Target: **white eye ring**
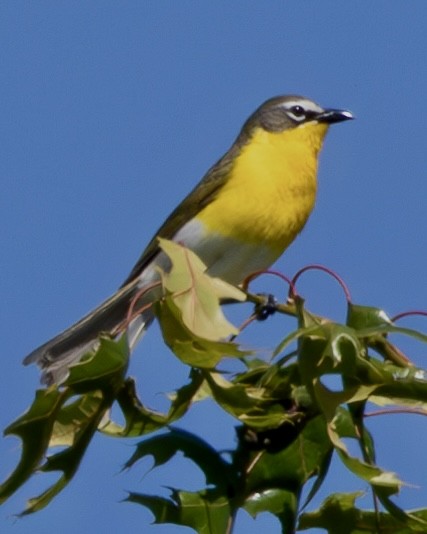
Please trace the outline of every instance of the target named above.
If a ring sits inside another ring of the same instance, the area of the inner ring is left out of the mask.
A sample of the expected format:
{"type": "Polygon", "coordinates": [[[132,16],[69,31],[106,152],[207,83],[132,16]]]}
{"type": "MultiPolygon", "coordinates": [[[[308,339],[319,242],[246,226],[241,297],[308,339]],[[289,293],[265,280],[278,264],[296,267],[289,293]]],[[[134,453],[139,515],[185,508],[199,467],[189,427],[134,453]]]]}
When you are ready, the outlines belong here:
{"type": "Polygon", "coordinates": [[[287,114],[294,120],[298,122],[304,121],[306,118],[306,110],[300,105],[293,105],[292,107],[287,110],[287,114]]]}

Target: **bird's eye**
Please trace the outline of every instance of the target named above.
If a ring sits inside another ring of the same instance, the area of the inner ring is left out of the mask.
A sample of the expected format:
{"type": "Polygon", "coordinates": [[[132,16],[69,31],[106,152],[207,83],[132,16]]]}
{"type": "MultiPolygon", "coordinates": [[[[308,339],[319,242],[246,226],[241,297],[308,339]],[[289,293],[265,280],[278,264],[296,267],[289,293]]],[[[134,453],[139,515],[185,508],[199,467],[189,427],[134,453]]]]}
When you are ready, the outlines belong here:
{"type": "Polygon", "coordinates": [[[304,116],[305,112],[304,108],[302,106],[296,105],[291,108],[291,111],[295,116],[300,117],[304,116]]]}
{"type": "Polygon", "coordinates": [[[307,113],[305,109],[300,105],[293,105],[295,106],[290,107],[288,111],[288,115],[290,115],[292,119],[296,120],[297,121],[302,121],[307,117],[307,113]]]}

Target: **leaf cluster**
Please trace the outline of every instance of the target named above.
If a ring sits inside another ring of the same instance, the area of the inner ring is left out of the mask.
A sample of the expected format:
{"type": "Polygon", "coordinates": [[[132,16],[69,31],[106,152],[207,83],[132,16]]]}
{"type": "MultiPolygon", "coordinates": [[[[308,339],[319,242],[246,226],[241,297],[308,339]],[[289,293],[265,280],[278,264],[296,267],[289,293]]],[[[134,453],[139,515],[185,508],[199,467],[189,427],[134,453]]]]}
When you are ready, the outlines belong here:
{"type": "Polygon", "coordinates": [[[401,333],[427,343],[427,335],[397,327],[380,309],[349,303],[345,325],[309,313],[300,297],[276,306],[276,312],[295,316],[295,331],[284,333],[269,362],[262,360],[225,338],[239,332],[223,315],[221,302],[252,300],[262,307],[262,298],[241,291],[207,275],[205,266],[191,252],[176,244],[162,240],[161,245],[172,261],[172,271],[162,274],[164,297],[154,305],[165,342],[182,362],[190,367],[189,380],[172,395],[167,413],[154,412],[140,401],[133,379],[127,376],[128,353],[125,335],[117,341],[102,337],[100,348],[71,369],[68,379],[62,386],[39,390],[30,409],[4,431],[22,439],[22,456],[14,472],[0,487],[0,501],[7,499],[37,471],[62,473],[57,481],[42,494],[30,500],[23,514],[35,512],[46,506],[72,479],[96,431],[115,438],[142,437],[125,466],[128,470],[144,457],[153,457],[154,467],[167,464],[179,452],[203,472],[207,484],[197,492],[171,487],[169,498],[131,491],[126,500],[150,508],[157,523],[173,523],[190,527],[196,532],[210,534],[231,533],[239,510],[244,509],[254,517],[267,511],[278,518],[284,532],[321,528],[335,534],[378,532],[427,532],[427,510],[403,511],[392,499],[403,485],[398,476],[377,466],[374,439],[364,424],[367,403],[416,407],[420,413],[427,413],[427,383],[425,373],[412,365],[399,349],[388,340],[389,333],[401,333]],[[234,419],[236,426],[236,447],[230,451],[218,451],[195,433],[184,431],[173,425],[196,403],[210,398],[234,419]],[[327,476],[333,454],[364,486],[369,485],[374,498],[374,510],[364,510],[357,507],[358,493],[330,495],[317,511],[305,511],[327,476]],[[217,364],[225,358],[239,359],[242,371],[232,374],[219,372],[217,364]],[[119,426],[109,415],[113,404],[120,408],[125,423],[119,426]],[[349,439],[358,444],[360,455],[351,455],[346,444],[349,439]],[[339,386],[332,390],[327,383],[332,374],[339,386]]]}

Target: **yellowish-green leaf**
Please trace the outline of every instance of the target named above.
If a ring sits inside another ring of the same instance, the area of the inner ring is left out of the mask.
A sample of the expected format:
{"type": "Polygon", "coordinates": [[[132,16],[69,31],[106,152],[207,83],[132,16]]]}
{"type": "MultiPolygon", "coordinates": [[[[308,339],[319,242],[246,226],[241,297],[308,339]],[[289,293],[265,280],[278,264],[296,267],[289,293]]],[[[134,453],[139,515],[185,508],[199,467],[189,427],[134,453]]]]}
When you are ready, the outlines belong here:
{"type": "Polygon", "coordinates": [[[183,323],[172,310],[174,304],[169,301],[169,297],[155,304],[155,312],[161,327],[164,340],[173,352],[182,362],[192,366],[209,369],[215,367],[223,357],[242,357],[249,354],[247,351],[241,351],[237,344],[231,342],[217,341],[209,340],[198,336],[186,327],[183,323]]]}
{"type": "Polygon", "coordinates": [[[172,267],[169,273],[162,272],[163,285],[175,306],[170,308],[180,315],[185,326],[198,337],[213,341],[219,341],[231,335],[236,335],[239,331],[225,317],[221,308],[221,301],[228,300],[243,301],[247,298],[244,293],[237,288],[217,278],[210,277],[206,272],[207,267],[194,253],[177,243],[160,239],[160,246],[172,261],[172,267]]]}
{"type": "Polygon", "coordinates": [[[97,412],[102,400],[102,394],[99,390],[92,393],[78,396],[75,401],[64,406],[60,409],[55,420],[49,443],[49,447],[62,446],[72,446],[80,434],[84,429],[89,419],[97,412]]]}

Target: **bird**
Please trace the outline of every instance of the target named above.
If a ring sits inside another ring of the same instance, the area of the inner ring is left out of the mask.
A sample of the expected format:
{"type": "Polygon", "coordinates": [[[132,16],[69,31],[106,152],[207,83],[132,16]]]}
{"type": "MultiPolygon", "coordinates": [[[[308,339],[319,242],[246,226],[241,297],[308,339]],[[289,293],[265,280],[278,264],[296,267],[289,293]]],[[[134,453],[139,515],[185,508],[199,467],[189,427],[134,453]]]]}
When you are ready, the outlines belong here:
{"type": "Polygon", "coordinates": [[[258,107],[247,119],[228,151],[210,168],[202,179],[167,218],[157,231],[123,283],[115,293],[73,325],[32,351],[24,360],[24,364],[36,363],[42,370],[41,382],[46,385],[60,384],[67,378],[70,366],[80,361],[85,354],[96,351],[101,333],[116,337],[126,331],[131,351],[155,317],[149,305],[127,325],[126,318],[133,301],[143,294],[137,304],[146,304],[159,298],[159,289],[153,287],[160,277],[159,267],[167,271],[171,262],[159,246],[159,238],[172,240],[195,252],[208,268],[206,273],[238,287],[251,273],[266,270],[277,260],[303,229],[314,207],[316,197],[318,157],[329,125],[355,118],[350,111],[323,107],[303,96],[287,95],[270,98],[258,107]]]}

